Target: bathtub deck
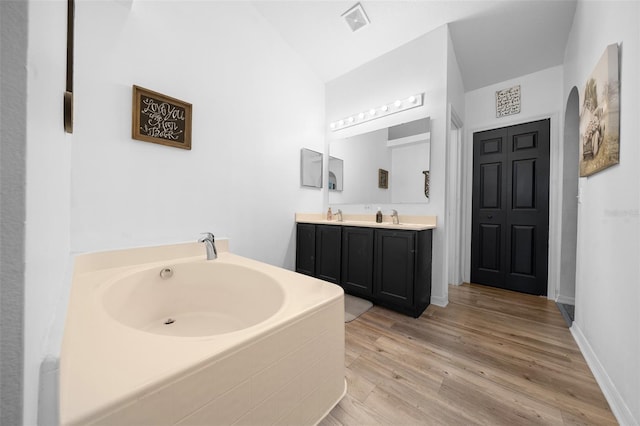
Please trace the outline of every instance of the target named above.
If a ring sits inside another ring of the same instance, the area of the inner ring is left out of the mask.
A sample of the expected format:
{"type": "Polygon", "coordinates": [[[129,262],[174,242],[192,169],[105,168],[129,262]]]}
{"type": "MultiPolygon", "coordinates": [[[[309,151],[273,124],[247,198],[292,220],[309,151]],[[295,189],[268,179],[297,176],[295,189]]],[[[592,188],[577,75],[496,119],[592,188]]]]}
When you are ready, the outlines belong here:
{"type": "Polygon", "coordinates": [[[183,264],[206,262],[202,243],[167,247],[168,253],[158,248],[130,250],[86,255],[76,261],[60,362],[60,421],[62,425],[107,424],[152,424],[158,426],[180,424],[255,424],[260,419],[269,419],[270,423],[316,423],[344,393],[344,306],[342,289],[332,284],[226,252],[220,253],[217,260],[211,262],[239,265],[264,273],[281,285],[285,295],[281,308],[266,320],[238,331],[217,335],[185,337],[148,333],[117,322],[108,314],[103,305],[105,289],[140,271],[158,271],[170,264],[179,270],[183,264]]]}

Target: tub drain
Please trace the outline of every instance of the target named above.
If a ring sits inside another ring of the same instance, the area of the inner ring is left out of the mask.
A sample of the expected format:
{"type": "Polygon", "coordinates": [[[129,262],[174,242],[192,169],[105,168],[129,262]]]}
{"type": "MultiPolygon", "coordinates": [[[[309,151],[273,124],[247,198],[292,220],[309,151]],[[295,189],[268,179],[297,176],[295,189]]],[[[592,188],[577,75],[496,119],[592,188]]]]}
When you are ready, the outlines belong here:
{"type": "Polygon", "coordinates": [[[175,321],[176,320],[172,318],[168,318],[164,323],[165,325],[169,325],[174,323],[175,321]]]}

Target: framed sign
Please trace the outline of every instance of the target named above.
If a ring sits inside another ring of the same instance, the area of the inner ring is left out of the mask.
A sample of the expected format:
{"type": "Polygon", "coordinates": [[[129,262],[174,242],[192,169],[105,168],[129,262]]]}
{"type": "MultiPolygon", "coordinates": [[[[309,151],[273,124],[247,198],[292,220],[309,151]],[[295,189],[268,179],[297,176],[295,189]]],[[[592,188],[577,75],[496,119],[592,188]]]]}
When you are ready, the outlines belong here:
{"type": "Polygon", "coordinates": [[[191,150],[191,130],[192,108],[191,104],[138,86],[134,85],[133,90],[132,121],[132,138],[138,140],[191,150]]]}
{"type": "Polygon", "coordinates": [[[383,169],[379,169],[378,174],[378,188],[384,189],[388,189],[388,171],[383,169]]]}

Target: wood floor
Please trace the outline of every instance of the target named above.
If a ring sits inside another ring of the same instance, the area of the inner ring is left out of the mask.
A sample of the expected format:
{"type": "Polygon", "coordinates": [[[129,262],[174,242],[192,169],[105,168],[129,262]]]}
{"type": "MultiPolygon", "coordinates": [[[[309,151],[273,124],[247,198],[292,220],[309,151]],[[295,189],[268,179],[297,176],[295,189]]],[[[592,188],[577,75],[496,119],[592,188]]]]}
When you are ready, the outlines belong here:
{"type": "Polygon", "coordinates": [[[362,316],[346,325],[346,372],[349,392],[320,424],[324,426],[337,425],[411,425],[415,424],[438,425],[528,425],[532,424],[577,425],[591,424],[600,425],[617,424],[602,393],[554,303],[544,298],[516,293],[483,286],[466,284],[449,288],[449,305],[445,308],[430,305],[420,318],[415,319],[375,306],[362,316]]]}

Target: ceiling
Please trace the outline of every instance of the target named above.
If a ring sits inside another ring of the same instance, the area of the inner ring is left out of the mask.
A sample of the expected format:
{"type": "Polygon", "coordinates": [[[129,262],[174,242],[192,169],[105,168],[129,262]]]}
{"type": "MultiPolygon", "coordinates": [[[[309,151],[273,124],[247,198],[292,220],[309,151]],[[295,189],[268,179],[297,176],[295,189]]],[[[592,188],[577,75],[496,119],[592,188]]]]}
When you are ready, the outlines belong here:
{"type": "Polygon", "coordinates": [[[353,33],[340,16],[358,2],[343,1],[297,0],[293,1],[252,1],[253,6],[281,35],[286,42],[305,59],[321,80],[329,81],[442,25],[448,23],[466,91],[475,89],[561,64],[577,0],[466,0],[360,1],[372,23],[353,33]]]}

